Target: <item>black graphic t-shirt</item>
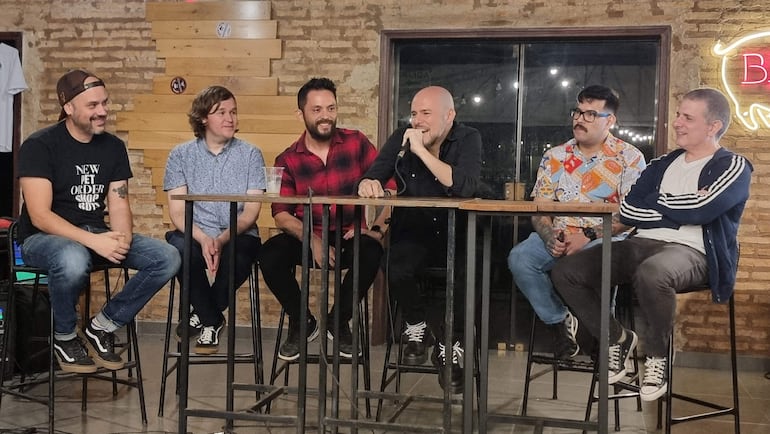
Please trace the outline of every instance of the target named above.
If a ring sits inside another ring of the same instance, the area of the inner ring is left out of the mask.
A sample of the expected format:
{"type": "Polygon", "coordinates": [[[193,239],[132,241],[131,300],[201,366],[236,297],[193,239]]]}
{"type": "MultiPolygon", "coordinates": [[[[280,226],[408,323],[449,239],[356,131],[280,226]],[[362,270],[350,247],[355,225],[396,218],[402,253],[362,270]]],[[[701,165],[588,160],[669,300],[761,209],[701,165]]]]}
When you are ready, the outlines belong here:
{"type": "MultiPolygon", "coordinates": [[[[20,146],[17,177],[45,178],[51,181],[53,190],[52,211],[76,226],[87,225],[106,227],[104,219],[105,202],[110,182],[127,179],[132,177],[126,149],[122,140],[109,133],[94,135],[90,143],[82,143],[71,137],[63,121],[34,133],[20,146]]],[[[23,206],[19,226],[19,239],[23,241],[27,237],[40,231],[32,225],[26,206],[23,206]]]]}

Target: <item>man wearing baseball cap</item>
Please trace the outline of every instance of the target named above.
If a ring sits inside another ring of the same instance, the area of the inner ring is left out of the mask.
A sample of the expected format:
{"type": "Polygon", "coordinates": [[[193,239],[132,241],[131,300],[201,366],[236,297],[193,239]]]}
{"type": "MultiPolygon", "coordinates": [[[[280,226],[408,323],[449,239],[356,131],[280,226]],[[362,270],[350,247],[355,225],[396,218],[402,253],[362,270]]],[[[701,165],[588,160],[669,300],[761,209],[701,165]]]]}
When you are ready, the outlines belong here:
{"type": "Polygon", "coordinates": [[[59,122],[34,133],[25,140],[19,151],[18,173],[24,201],[19,221],[19,236],[23,262],[47,270],[50,302],[54,315],[54,350],[63,371],[81,373],[95,372],[98,367],[114,370],[124,367],[124,361],[114,351],[114,331],[130,322],[137,313],[176,272],[181,263],[177,250],[163,242],[134,233],[128,191],[128,180],[132,174],[125,145],[122,140],[105,131],[108,95],[104,82],[87,71],[73,70],[61,77],[57,84],[57,96],[62,109],[59,122]],[[82,333],[85,345],[78,335],[76,306],[80,292],[89,284],[91,271],[95,264],[121,264],[136,271],[121,290],[109,300],[95,316],[84,323],[82,333]],[[109,227],[105,221],[105,212],[109,218],[109,227]]]}

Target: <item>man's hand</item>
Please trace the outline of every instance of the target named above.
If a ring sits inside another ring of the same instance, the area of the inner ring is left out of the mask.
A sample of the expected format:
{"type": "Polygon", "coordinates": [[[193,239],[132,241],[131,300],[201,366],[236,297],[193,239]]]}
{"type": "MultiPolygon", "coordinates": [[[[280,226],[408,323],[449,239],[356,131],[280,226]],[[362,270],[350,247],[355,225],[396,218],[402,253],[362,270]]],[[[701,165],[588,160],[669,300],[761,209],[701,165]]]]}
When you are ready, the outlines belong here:
{"type": "Polygon", "coordinates": [[[565,237],[566,247],[564,255],[570,255],[578,252],[582,250],[590,241],[581,231],[576,233],[568,234],[565,237]]]}
{"type": "Polygon", "coordinates": [[[411,151],[415,153],[419,153],[419,151],[426,149],[423,142],[423,137],[424,131],[420,129],[413,128],[409,128],[405,130],[404,135],[402,139],[402,148],[408,140],[409,146],[411,151]]]}
{"type": "Polygon", "coordinates": [[[370,179],[364,179],[359,183],[358,190],[358,196],[363,197],[370,198],[383,197],[385,196],[385,192],[380,182],[376,180],[370,179]]]}
{"type": "Polygon", "coordinates": [[[551,255],[556,258],[560,257],[566,254],[569,240],[564,236],[566,234],[562,231],[554,231],[551,237],[546,244],[546,248],[551,255]]]}
{"type": "Polygon", "coordinates": [[[206,236],[199,240],[198,241],[201,246],[202,253],[208,270],[214,275],[217,273],[221,255],[222,243],[217,239],[206,236]]]}
{"type": "Polygon", "coordinates": [[[96,234],[93,245],[88,246],[98,254],[113,263],[119,263],[125,259],[131,245],[127,243],[126,235],[120,232],[110,231],[107,232],[96,234]]]}

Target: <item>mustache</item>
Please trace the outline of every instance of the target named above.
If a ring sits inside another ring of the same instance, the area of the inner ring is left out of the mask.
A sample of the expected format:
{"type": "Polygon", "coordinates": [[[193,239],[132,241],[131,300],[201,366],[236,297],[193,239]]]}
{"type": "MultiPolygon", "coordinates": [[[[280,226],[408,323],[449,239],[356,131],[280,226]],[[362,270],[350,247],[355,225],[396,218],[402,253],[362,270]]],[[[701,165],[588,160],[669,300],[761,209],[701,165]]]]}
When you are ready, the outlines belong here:
{"type": "Polygon", "coordinates": [[[573,126],[573,131],[578,129],[579,128],[586,132],[587,132],[587,128],[580,124],[576,124],[578,125],[573,126]]]}

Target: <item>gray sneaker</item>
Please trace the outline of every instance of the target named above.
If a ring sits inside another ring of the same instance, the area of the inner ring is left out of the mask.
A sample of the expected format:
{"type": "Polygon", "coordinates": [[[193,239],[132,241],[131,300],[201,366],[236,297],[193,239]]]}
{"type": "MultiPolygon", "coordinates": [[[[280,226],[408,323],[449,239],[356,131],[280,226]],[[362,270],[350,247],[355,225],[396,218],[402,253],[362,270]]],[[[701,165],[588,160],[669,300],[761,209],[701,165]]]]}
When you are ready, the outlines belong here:
{"type": "Polygon", "coordinates": [[[667,389],[667,357],[651,357],[647,356],[645,363],[645,370],[640,391],[640,398],[644,401],[653,401],[663,396],[667,389]]]}
{"type": "Polygon", "coordinates": [[[625,340],[612,345],[609,348],[609,360],[608,369],[609,373],[608,384],[613,384],[619,381],[625,377],[627,372],[626,365],[638,342],[638,336],[632,330],[625,330],[626,336],[625,340]]]}

